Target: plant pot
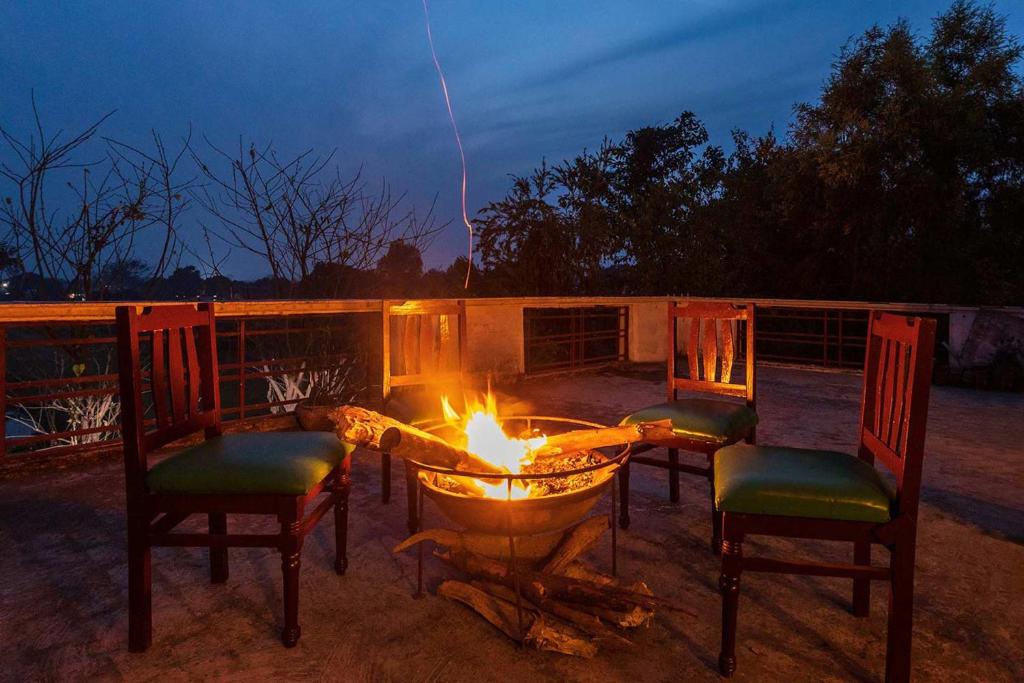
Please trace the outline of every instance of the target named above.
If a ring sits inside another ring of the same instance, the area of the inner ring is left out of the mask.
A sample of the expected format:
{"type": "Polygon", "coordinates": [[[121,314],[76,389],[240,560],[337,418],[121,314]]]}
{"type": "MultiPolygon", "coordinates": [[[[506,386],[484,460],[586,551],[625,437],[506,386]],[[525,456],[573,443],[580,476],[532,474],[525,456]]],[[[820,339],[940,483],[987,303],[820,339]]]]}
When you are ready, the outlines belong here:
{"type": "Polygon", "coordinates": [[[294,411],[298,422],[305,431],[322,431],[333,432],[335,427],[328,415],[339,406],[335,403],[325,404],[317,404],[307,400],[297,402],[294,411]]]}

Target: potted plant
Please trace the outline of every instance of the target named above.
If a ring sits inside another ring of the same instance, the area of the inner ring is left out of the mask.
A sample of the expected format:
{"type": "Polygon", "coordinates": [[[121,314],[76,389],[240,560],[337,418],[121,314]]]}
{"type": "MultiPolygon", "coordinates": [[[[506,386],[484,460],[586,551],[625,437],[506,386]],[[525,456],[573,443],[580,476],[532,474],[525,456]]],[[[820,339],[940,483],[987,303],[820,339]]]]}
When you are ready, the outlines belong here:
{"type": "Polygon", "coordinates": [[[360,388],[356,386],[353,358],[346,356],[339,356],[336,363],[326,368],[306,372],[306,396],[295,405],[295,415],[301,427],[307,431],[334,431],[334,426],[328,416],[338,406],[352,402],[360,392],[360,388]]]}

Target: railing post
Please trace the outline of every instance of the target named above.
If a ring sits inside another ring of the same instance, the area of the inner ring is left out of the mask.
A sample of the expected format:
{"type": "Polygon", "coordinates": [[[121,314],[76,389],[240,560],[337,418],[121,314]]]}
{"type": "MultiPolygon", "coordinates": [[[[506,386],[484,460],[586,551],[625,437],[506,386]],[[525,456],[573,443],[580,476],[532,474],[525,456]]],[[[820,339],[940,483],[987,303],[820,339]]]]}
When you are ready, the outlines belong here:
{"type": "Polygon", "coordinates": [[[245,341],[246,327],[246,318],[240,318],[239,323],[238,346],[238,361],[239,365],[238,372],[238,390],[239,412],[239,420],[245,419],[246,402],[245,391],[246,387],[245,380],[245,365],[246,345],[245,341]]]}

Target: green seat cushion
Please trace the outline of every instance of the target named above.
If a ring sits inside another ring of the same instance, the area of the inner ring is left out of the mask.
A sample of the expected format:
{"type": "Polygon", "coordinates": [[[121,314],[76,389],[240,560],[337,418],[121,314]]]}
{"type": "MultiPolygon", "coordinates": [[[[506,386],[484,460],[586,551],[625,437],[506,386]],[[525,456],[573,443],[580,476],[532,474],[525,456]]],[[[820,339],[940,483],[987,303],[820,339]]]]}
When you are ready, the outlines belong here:
{"type": "Polygon", "coordinates": [[[840,452],[742,444],[736,444],[718,450],[715,455],[715,502],[718,509],[725,512],[748,513],[872,522],[889,522],[892,489],[873,466],[853,456],[840,452]]]}
{"type": "Polygon", "coordinates": [[[620,424],[633,424],[667,419],[671,420],[674,433],[680,437],[717,444],[725,444],[744,438],[758,423],[757,413],[751,408],[744,404],[722,400],[694,398],[674,401],[645,408],[626,417],[620,424]]]}
{"type": "Polygon", "coordinates": [[[334,434],[322,432],[270,432],[232,434],[212,438],[163,460],[148,471],[146,481],[150,490],[157,493],[178,494],[259,494],[304,495],[327,476],[354,447],[339,441],[334,434]]]}

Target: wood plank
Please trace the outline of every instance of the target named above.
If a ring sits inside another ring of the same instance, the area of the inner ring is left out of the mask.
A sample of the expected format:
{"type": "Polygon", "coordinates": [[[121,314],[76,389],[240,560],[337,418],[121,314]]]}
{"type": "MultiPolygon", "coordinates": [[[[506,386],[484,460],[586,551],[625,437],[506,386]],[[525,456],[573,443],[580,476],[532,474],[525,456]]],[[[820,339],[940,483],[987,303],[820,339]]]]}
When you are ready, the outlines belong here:
{"type": "Polygon", "coordinates": [[[703,360],[704,380],[710,382],[715,382],[717,379],[716,371],[718,363],[717,324],[717,319],[711,318],[704,318],[702,321],[703,334],[702,351],[703,360]]]}
{"type": "Polygon", "coordinates": [[[692,382],[701,380],[699,366],[699,352],[700,340],[699,336],[700,328],[700,318],[692,318],[688,321],[690,326],[689,330],[687,348],[687,355],[689,370],[689,378],[692,382]]]}
{"type": "Polygon", "coordinates": [[[730,383],[732,372],[732,368],[735,356],[733,326],[733,321],[722,320],[721,327],[722,353],[720,371],[720,381],[724,383],[730,383]]]}
{"type": "Polygon", "coordinates": [[[168,352],[168,373],[171,392],[171,400],[173,419],[175,423],[185,420],[185,395],[183,358],[181,342],[182,331],[180,327],[173,327],[167,330],[168,352]]]}
{"type": "Polygon", "coordinates": [[[170,423],[170,412],[168,404],[168,386],[167,382],[164,339],[164,330],[158,329],[152,331],[151,374],[151,391],[158,428],[167,427],[170,423]]]}
{"type": "Polygon", "coordinates": [[[200,396],[201,374],[196,345],[194,327],[185,327],[183,331],[185,339],[185,345],[189,391],[189,416],[196,416],[200,411],[200,396]]]}

